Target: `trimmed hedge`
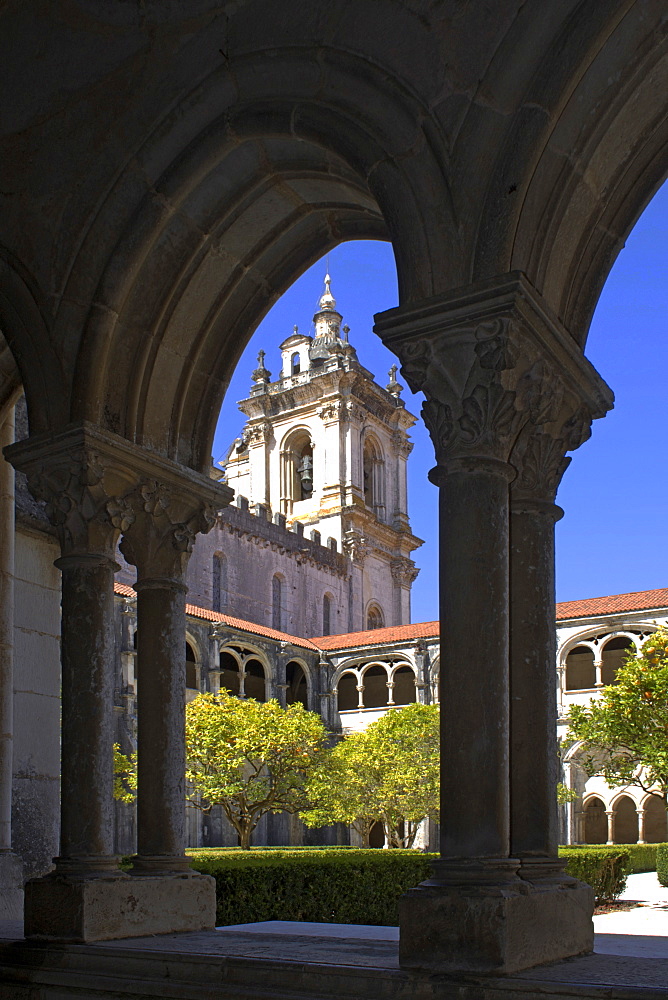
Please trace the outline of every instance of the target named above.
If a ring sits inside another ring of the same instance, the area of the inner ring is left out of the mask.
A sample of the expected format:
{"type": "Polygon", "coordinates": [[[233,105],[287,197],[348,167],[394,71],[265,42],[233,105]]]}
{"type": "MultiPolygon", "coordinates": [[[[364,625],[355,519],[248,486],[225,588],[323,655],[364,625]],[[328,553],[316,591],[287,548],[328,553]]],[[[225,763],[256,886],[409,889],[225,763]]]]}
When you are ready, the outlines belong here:
{"type": "MultiPolygon", "coordinates": [[[[412,850],[380,851],[379,849],[331,848],[264,848],[247,851],[231,848],[192,849],[188,851],[193,869],[215,877],[217,901],[216,921],[219,926],[279,919],[375,925],[398,925],[398,897],[430,876],[431,862],[439,856],[412,850]]],[[[560,849],[560,855],[567,859],[566,872],[591,884],[600,899],[615,898],[624,888],[629,857],[627,849],[613,847],[570,847],[560,849]]]]}
{"type": "Polygon", "coordinates": [[[609,846],[589,845],[585,846],[568,846],[559,848],[559,857],[566,859],[566,872],[592,886],[597,900],[610,900],[619,896],[624,889],[630,868],[630,852],[626,847],[617,845],[609,846]]]}
{"type": "Polygon", "coordinates": [[[614,845],[629,851],[630,855],[630,863],[629,874],[652,872],[656,871],[657,861],[657,849],[662,845],[654,843],[652,844],[647,843],[645,844],[614,845]]]}
{"type": "Polygon", "coordinates": [[[398,925],[398,897],[431,875],[430,862],[438,856],[410,850],[325,849],[308,850],[218,851],[214,849],[191,851],[193,869],[215,877],[217,902],[216,922],[218,926],[271,920],[287,920],[379,925],[398,925]]]}
{"type": "Polygon", "coordinates": [[[656,861],[656,869],[659,883],[663,886],[668,886],[668,844],[662,844],[658,846],[656,861]]]}

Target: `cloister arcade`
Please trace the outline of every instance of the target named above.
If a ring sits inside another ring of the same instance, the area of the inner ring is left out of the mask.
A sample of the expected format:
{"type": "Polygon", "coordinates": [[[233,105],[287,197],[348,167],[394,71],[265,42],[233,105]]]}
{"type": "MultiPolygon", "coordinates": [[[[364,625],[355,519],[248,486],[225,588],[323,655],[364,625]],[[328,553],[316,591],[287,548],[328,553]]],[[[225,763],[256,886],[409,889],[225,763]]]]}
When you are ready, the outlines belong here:
{"type": "Polygon", "coordinates": [[[583,801],[581,842],[591,844],[665,843],[668,836],[665,803],[659,795],[645,793],[638,789],[630,789],[606,799],[597,794],[588,795],[583,801]]]}
{"type": "MultiPolygon", "coordinates": [[[[391,240],[397,265],[399,304],[376,315],[375,331],[401,361],[404,381],[427,399],[422,412],[433,441],[438,488],[442,703],[449,709],[442,736],[440,859],[400,912],[401,975],[508,973],[592,950],[592,892],[566,879],[557,854],[554,651],[554,532],[556,491],[568,459],[612,406],[614,395],[584,355],[590,320],[611,266],[639,214],[668,173],[666,4],[656,0],[402,4],[254,0],[124,4],[81,1],[4,5],[0,52],[7,117],[3,142],[0,229],[0,394],[5,457],[24,475],[50,520],[62,586],[61,663],[62,730],[60,847],[54,873],[28,884],[25,932],[30,937],[71,942],[214,928],[213,881],[192,872],[184,852],[185,576],[194,538],[210,530],[233,492],[209,475],[215,419],[242,348],[269,307],[308,265],[349,237],[391,240]],[[124,558],[136,568],[138,723],[137,851],[129,874],[119,869],[112,842],[114,685],[114,558],[119,541],[124,558]],[[29,436],[12,444],[11,409],[22,387],[28,404],[29,436]]],[[[11,756],[0,770],[3,866],[11,869],[11,756]]],[[[0,669],[3,720],[13,693],[10,653],[0,669]]],[[[14,605],[9,574],[3,574],[0,607],[10,631],[14,605]]],[[[240,684],[260,677],[231,654],[240,684]]],[[[29,976],[41,975],[33,947],[29,976]]]]}
{"type": "Polygon", "coordinates": [[[337,706],[339,713],[356,712],[368,709],[376,709],[407,705],[417,700],[416,676],[414,666],[400,658],[380,661],[373,660],[354,662],[338,669],[335,681],[337,697],[337,706]]]}

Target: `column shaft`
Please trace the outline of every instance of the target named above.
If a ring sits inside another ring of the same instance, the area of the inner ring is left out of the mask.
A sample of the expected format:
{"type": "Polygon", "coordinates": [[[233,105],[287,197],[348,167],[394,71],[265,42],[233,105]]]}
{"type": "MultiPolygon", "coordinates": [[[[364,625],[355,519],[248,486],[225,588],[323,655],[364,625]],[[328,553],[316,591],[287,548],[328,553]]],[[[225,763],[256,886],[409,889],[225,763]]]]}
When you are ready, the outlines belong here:
{"type": "Polygon", "coordinates": [[[508,479],[504,463],[478,462],[478,470],[454,471],[443,470],[440,485],[440,597],[441,631],[441,858],[509,857],[508,662],[508,479]],[[498,465],[498,470],[482,471],[489,465],[498,465]]]}
{"type": "MultiPolygon", "coordinates": [[[[11,819],[13,764],[13,697],[14,567],[14,469],[8,461],[0,456],[0,531],[1,535],[0,558],[0,851],[11,850],[11,819]]],[[[0,448],[14,442],[14,410],[12,406],[0,427],[0,448]]]]}
{"type": "Polygon", "coordinates": [[[556,795],[558,768],[556,737],[556,666],[554,551],[554,521],[561,511],[552,504],[536,502],[514,505],[511,509],[510,527],[511,539],[510,684],[511,698],[510,717],[511,855],[518,857],[557,858],[558,818],[556,795]]]}
{"type": "Polygon", "coordinates": [[[137,800],[138,856],[135,867],[138,871],[172,871],[188,868],[184,854],[185,836],[185,587],[171,580],[140,580],[137,584],[138,781],[137,800]]]}
{"type": "Polygon", "coordinates": [[[116,869],[116,859],[111,857],[113,849],[113,687],[115,652],[113,625],[113,582],[116,563],[102,555],[67,555],[57,560],[56,565],[62,570],[62,626],[61,637],[62,681],[61,811],[61,856],[57,865],[64,870],[74,867],[78,870],[116,869]]]}

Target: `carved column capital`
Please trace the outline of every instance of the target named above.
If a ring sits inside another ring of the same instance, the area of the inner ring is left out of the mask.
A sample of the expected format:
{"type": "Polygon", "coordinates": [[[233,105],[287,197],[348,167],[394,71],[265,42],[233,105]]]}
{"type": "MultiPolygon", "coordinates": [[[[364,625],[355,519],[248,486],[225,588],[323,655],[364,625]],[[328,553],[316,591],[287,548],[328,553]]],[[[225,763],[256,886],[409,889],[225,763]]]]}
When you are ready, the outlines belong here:
{"type": "Polygon", "coordinates": [[[603,416],[612,405],[612,393],[523,274],[515,272],[416,305],[391,310],[378,316],[375,329],[385,343],[402,360],[402,373],[414,391],[423,391],[427,398],[421,413],[433,440],[439,467],[460,460],[509,462],[526,426],[541,427],[555,439],[563,436],[565,450],[572,450],[588,436],[590,420],[603,416]]]}
{"type": "Polygon", "coordinates": [[[35,498],[44,502],[47,515],[57,531],[63,555],[100,554],[113,558],[119,535],[133,536],[127,551],[134,551],[143,532],[147,531],[146,546],[155,545],[156,525],[159,534],[171,531],[170,543],[178,557],[190,552],[196,533],[210,530],[215,522],[216,512],[230,502],[233,493],[230,488],[210,478],[143,449],[116,435],[103,432],[89,424],[83,423],[57,433],[37,435],[5,448],[6,459],[27,475],[29,487],[35,498]],[[155,523],[153,531],[147,532],[151,518],[155,523]]]}
{"type": "Polygon", "coordinates": [[[128,562],[137,566],[144,583],[149,579],[182,581],[197,533],[208,533],[215,524],[217,511],[215,506],[193,495],[190,491],[182,492],[154,479],[147,479],[140,483],[133,492],[125,498],[133,510],[134,518],[124,533],[120,548],[128,562]]]}

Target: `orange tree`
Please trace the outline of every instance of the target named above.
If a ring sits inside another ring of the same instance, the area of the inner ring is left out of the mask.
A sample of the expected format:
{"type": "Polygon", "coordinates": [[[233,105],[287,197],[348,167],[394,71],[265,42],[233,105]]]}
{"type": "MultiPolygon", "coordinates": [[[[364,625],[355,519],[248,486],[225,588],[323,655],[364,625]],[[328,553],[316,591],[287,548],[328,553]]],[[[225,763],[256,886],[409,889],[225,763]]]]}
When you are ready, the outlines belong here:
{"type": "Polygon", "coordinates": [[[578,761],[589,775],[602,775],[609,785],[636,785],[647,791],[657,791],[666,800],[668,789],[668,630],[659,630],[646,640],[639,655],[628,657],[617,673],[614,684],[603,688],[601,699],[595,699],[587,706],[573,705],[569,714],[568,742],[582,741],[578,761]]]}
{"type": "Polygon", "coordinates": [[[252,834],[263,814],[282,812],[296,813],[306,806],[305,782],[312,767],[322,759],[328,734],[319,715],[307,711],[298,702],[284,709],[274,700],[263,703],[250,699],[240,699],[222,691],[219,695],[201,694],[186,706],[186,777],[190,793],[188,797],[189,804],[206,811],[219,804],[238,834],[242,849],[249,849],[252,834]]]}

